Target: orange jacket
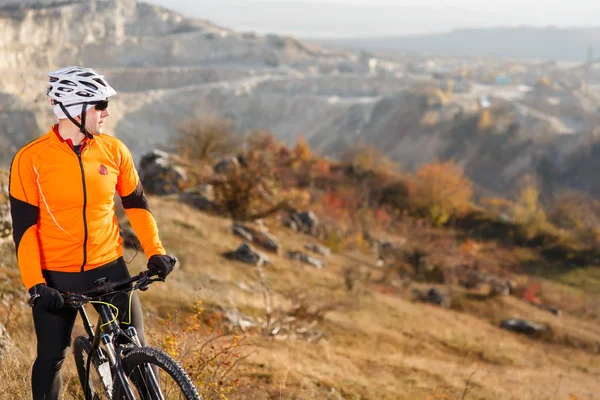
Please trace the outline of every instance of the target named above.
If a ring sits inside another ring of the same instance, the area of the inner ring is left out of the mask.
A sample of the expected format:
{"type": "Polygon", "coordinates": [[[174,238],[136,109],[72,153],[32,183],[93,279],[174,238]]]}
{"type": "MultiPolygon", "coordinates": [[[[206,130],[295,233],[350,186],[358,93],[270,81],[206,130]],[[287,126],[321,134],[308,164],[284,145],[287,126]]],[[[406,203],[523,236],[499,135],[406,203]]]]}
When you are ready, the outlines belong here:
{"type": "Polygon", "coordinates": [[[39,283],[46,283],[41,270],[76,272],[91,270],[119,258],[122,254],[122,241],[115,211],[114,194],[118,193],[131,224],[138,237],[147,257],[165,252],[159,238],[156,223],[151,213],[130,153],[124,144],[116,138],[102,134],[84,142],[79,156],[69,141],[62,140],[55,125],[49,132],[20,149],[15,156],[11,165],[9,189],[14,238],[22,282],[28,289],[39,283]]]}

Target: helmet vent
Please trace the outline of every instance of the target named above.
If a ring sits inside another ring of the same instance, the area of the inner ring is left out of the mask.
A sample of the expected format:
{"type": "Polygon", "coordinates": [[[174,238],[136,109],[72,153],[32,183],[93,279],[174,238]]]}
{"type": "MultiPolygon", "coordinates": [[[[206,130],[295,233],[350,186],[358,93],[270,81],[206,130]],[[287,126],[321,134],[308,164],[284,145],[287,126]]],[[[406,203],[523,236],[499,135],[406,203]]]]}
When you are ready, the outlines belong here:
{"type": "Polygon", "coordinates": [[[98,78],[94,78],[93,80],[101,85],[105,87],[108,85],[100,79],[98,78]]]}
{"type": "Polygon", "coordinates": [[[91,83],[82,81],[80,83],[85,86],[88,86],[86,87],[96,90],[99,88],[97,86],[91,83]]]}

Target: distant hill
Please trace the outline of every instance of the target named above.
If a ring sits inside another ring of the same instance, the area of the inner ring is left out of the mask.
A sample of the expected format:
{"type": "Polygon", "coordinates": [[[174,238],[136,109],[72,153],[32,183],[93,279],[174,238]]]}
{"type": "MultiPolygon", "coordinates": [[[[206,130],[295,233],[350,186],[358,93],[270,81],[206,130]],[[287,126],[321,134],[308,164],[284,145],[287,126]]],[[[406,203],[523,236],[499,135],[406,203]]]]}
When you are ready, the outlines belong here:
{"type": "MultiPolygon", "coordinates": [[[[0,2],[0,50],[0,165],[8,166],[15,151],[33,136],[45,133],[55,120],[42,89],[49,70],[70,64],[92,66],[103,73],[120,94],[111,100],[111,115],[105,130],[127,143],[137,161],[144,153],[157,147],[171,146],[173,133],[181,122],[195,114],[216,112],[232,120],[239,131],[271,131],[283,142],[292,146],[301,134],[314,149],[333,158],[358,141],[378,147],[408,172],[435,160],[454,159],[478,186],[507,196],[515,190],[521,176],[543,172],[548,193],[564,187],[582,189],[600,198],[600,187],[593,173],[599,165],[600,127],[600,75],[596,70],[590,73],[591,90],[580,91],[583,72],[552,63],[507,63],[503,60],[468,60],[464,57],[422,61],[422,57],[397,58],[375,55],[370,51],[337,51],[307,44],[292,37],[241,32],[135,0],[46,0],[28,8],[29,1],[16,4],[9,0],[0,2]],[[435,75],[445,69],[470,76],[443,88],[435,75]],[[513,84],[504,86],[484,83],[500,72],[507,73],[513,84]],[[492,105],[489,111],[480,111],[482,96],[492,105]]],[[[456,51],[542,58],[542,50],[581,60],[587,56],[586,44],[599,42],[600,30],[518,29],[457,31],[445,35],[363,40],[371,46],[402,43],[395,48],[430,50],[432,55],[456,51]]],[[[360,42],[337,41],[346,47],[360,47],[360,42]]]]}
{"type": "Polygon", "coordinates": [[[596,55],[600,55],[600,28],[575,29],[519,27],[517,28],[466,29],[455,30],[449,33],[391,37],[350,38],[346,39],[328,39],[318,40],[322,45],[341,47],[351,49],[362,49],[374,51],[408,51],[429,52],[439,54],[491,56],[498,57],[582,61],[586,60],[588,49],[591,47],[596,55]]]}

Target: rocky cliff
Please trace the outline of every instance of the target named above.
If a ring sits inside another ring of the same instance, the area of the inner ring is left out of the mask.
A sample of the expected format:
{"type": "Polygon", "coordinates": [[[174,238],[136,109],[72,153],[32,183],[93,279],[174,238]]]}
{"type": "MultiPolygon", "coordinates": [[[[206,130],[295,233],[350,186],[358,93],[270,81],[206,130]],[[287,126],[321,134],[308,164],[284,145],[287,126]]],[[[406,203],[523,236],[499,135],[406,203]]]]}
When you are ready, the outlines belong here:
{"type": "MultiPolygon", "coordinates": [[[[574,179],[568,174],[586,170],[580,152],[596,143],[595,132],[598,99],[566,85],[548,84],[525,90],[520,86],[477,85],[466,78],[456,81],[446,79],[447,71],[435,66],[448,60],[436,61],[417,57],[389,58],[362,52],[341,52],[312,47],[288,37],[237,32],[202,20],[191,19],[160,7],[130,0],[13,2],[4,0],[0,5],[0,142],[7,150],[0,156],[5,165],[16,148],[37,132],[46,132],[53,119],[43,90],[48,70],[72,64],[97,67],[120,93],[113,100],[107,130],[126,141],[136,157],[156,146],[169,146],[169,139],[177,124],[194,113],[211,110],[233,119],[238,130],[262,129],[272,131],[289,145],[301,134],[322,153],[335,155],[357,140],[379,147],[409,171],[428,161],[454,158],[480,186],[501,194],[514,187],[525,173],[543,176],[553,184],[585,189],[600,194],[587,178],[574,179]]],[[[473,79],[504,67],[528,85],[544,76],[562,76],[557,64],[484,64],[475,60],[468,75],[473,79]]],[[[596,156],[588,150],[584,159],[593,164],[596,156]]]]}

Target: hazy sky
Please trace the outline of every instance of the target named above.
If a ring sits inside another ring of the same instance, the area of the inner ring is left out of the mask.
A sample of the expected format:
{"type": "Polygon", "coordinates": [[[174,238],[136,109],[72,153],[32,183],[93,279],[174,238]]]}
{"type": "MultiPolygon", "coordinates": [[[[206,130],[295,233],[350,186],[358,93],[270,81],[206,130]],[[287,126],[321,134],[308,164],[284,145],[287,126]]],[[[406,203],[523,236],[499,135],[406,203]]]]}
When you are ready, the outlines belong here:
{"type": "Polygon", "coordinates": [[[594,0],[422,0],[215,0],[144,0],[184,13],[189,16],[213,21],[218,24],[242,31],[270,32],[290,34],[305,37],[321,37],[328,36],[345,37],[413,34],[433,32],[443,32],[462,27],[483,27],[527,25],[544,26],[552,25],[561,27],[600,26],[600,1],[594,0]]]}

